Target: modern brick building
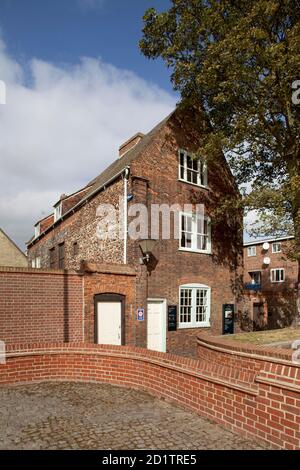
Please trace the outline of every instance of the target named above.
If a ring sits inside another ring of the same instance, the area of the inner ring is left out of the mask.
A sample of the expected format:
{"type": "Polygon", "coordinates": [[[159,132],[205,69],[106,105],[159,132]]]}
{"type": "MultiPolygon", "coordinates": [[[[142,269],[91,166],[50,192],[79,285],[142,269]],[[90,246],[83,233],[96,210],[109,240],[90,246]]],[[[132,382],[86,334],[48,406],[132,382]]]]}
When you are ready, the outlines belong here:
{"type": "Polygon", "coordinates": [[[54,206],[54,213],[37,223],[35,227],[35,236],[28,244],[28,254],[30,266],[43,268],[85,270],[87,276],[97,272],[99,264],[125,265],[123,269],[136,273],[136,295],[129,309],[126,297],[126,285],[112,284],[109,290],[100,294],[100,283],[90,283],[94,304],[85,307],[88,320],[85,335],[86,341],[119,344],[126,343],[157,350],[174,352],[195,350],[197,334],[202,327],[221,335],[223,304],[237,304],[241,289],[242,243],[241,218],[232,216],[216,219],[214,214],[224,198],[239,198],[238,190],[223,154],[209,161],[192,158],[193,154],[201,147],[202,137],[206,130],[202,115],[198,110],[179,107],[145,136],[139,132],[121,146],[119,158],[84,188],[69,196],[63,195],[54,206]],[[170,238],[163,237],[162,218],[158,225],[154,223],[153,206],[157,212],[175,204],[182,208],[189,203],[189,211],[177,210],[177,217],[170,216],[170,238]],[[103,208],[102,204],[111,204],[118,216],[108,222],[109,231],[115,235],[99,240],[99,224],[103,227],[103,208]],[[138,224],[137,207],[148,209],[146,220],[138,224]],[[129,232],[132,225],[138,226],[139,237],[132,239],[129,232]],[[196,214],[195,209],[201,203],[204,207],[203,217],[196,214]]]}
{"type": "Polygon", "coordinates": [[[17,267],[25,267],[29,264],[26,256],[19,248],[4,231],[0,228],[0,266],[17,267]]]}
{"type": "Polygon", "coordinates": [[[291,325],[297,317],[295,301],[295,297],[298,280],[298,263],[292,260],[289,256],[294,239],[291,235],[283,238],[276,238],[249,242],[244,244],[244,276],[247,307],[250,311],[249,316],[253,319],[253,329],[278,328],[291,325]]]}

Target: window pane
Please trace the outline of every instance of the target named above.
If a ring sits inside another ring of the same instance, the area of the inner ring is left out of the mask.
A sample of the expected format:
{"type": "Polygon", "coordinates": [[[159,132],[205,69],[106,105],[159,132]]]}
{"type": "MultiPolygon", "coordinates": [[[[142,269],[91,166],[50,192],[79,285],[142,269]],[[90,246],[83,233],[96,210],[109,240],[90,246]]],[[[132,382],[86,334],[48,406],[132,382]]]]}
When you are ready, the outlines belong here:
{"type": "Polygon", "coordinates": [[[191,157],[187,155],[186,162],[187,160],[187,168],[189,169],[193,169],[193,161],[191,157]]]}
{"type": "Polygon", "coordinates": [[[199,183],[198,182],[198,174],[197,172],[193,172],[192,175],[192,182],[195,184],[199,183]]]}
{"type": "Polygon", "coordinates": [[[185,161],[184,154],[183,153],[180,153],[180,165],[184,167],[184,159],[185,161]]]}
{"type": "Polygon", "coordinates": [[[207,290],[203,289],[197,289],[196,296],[196,322],[205,322],[207,321],[208,307],[208,297],[207,290]]]}
{"type": "Polygon", "coordinates": [[[183,323],[190,323],[191,321],[192,305],[192,289],[181,289],[180,298],[180,322],[183,323]]]}
{"type": "Polygon", "coordinates": [[[181,166],[180,169],[180,178],[183,179],[184,179],[184,166],[181,166]]]}

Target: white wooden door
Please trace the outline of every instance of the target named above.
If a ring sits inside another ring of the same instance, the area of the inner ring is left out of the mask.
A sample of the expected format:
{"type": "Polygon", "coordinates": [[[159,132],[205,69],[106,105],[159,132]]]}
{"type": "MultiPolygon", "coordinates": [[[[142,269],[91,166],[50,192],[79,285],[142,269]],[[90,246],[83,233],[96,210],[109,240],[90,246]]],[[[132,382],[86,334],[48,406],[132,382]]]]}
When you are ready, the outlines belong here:
{"type": "Polygon", "coordinates": [[[158,300],[152,299],[148,301],[147,320],[147,345],[148,349],[157,351],[166,352],[166,300],[158,300]]]}
{"type": "Polygon", "coordinates": [[[98,344],[104,344],[121,345],[121,302],[106,302],[98,302],[97,307],[97,333],[98,344]]]}

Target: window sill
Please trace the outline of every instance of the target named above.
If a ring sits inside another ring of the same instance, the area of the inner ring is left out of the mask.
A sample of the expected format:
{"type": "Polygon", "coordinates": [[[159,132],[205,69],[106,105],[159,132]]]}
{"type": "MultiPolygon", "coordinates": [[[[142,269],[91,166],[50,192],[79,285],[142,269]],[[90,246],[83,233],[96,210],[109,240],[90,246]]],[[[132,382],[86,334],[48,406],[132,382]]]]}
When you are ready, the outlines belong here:
{"type": "Polygon", "coordinates": [[[184,183],[201,189],[205,189],[209,191],[211,189],[208,186],[196,184],[196,183],[189,182],[183,179],[179,178],[178,177],[178,181],[184,183]]]}
{"type": "Polygon", "coordinates": [[[188,329],[205,328],[209,328],[211,327],[210,323],[206,323],[208,322],[199,324],[195,325],[185,324],[180,324],[178,325],[178,329],[188,329]]]}
{"type": "Polygon", "coordinates": [[[211,255],[212,253],[212,251],[211,250],[207,251],[191,249],[187,248],[179,248],[178,251],[183,252],[193,253],[204,254],[211,255]]]}

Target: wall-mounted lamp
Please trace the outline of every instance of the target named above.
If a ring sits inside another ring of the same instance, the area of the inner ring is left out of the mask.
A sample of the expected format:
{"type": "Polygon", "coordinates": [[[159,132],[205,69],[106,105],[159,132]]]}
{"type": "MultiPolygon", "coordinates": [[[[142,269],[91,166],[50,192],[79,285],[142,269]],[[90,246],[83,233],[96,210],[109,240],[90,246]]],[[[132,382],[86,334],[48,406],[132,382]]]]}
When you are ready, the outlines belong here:
{"type": "Polygon", "coordinates": [[[153,249],[155,245],[157,240],[150,239],[146,239],[140,241],[139,245],[142,252],[143,256],[141,259],[141,264],[145,264],[149,263],[153,249]]]}

